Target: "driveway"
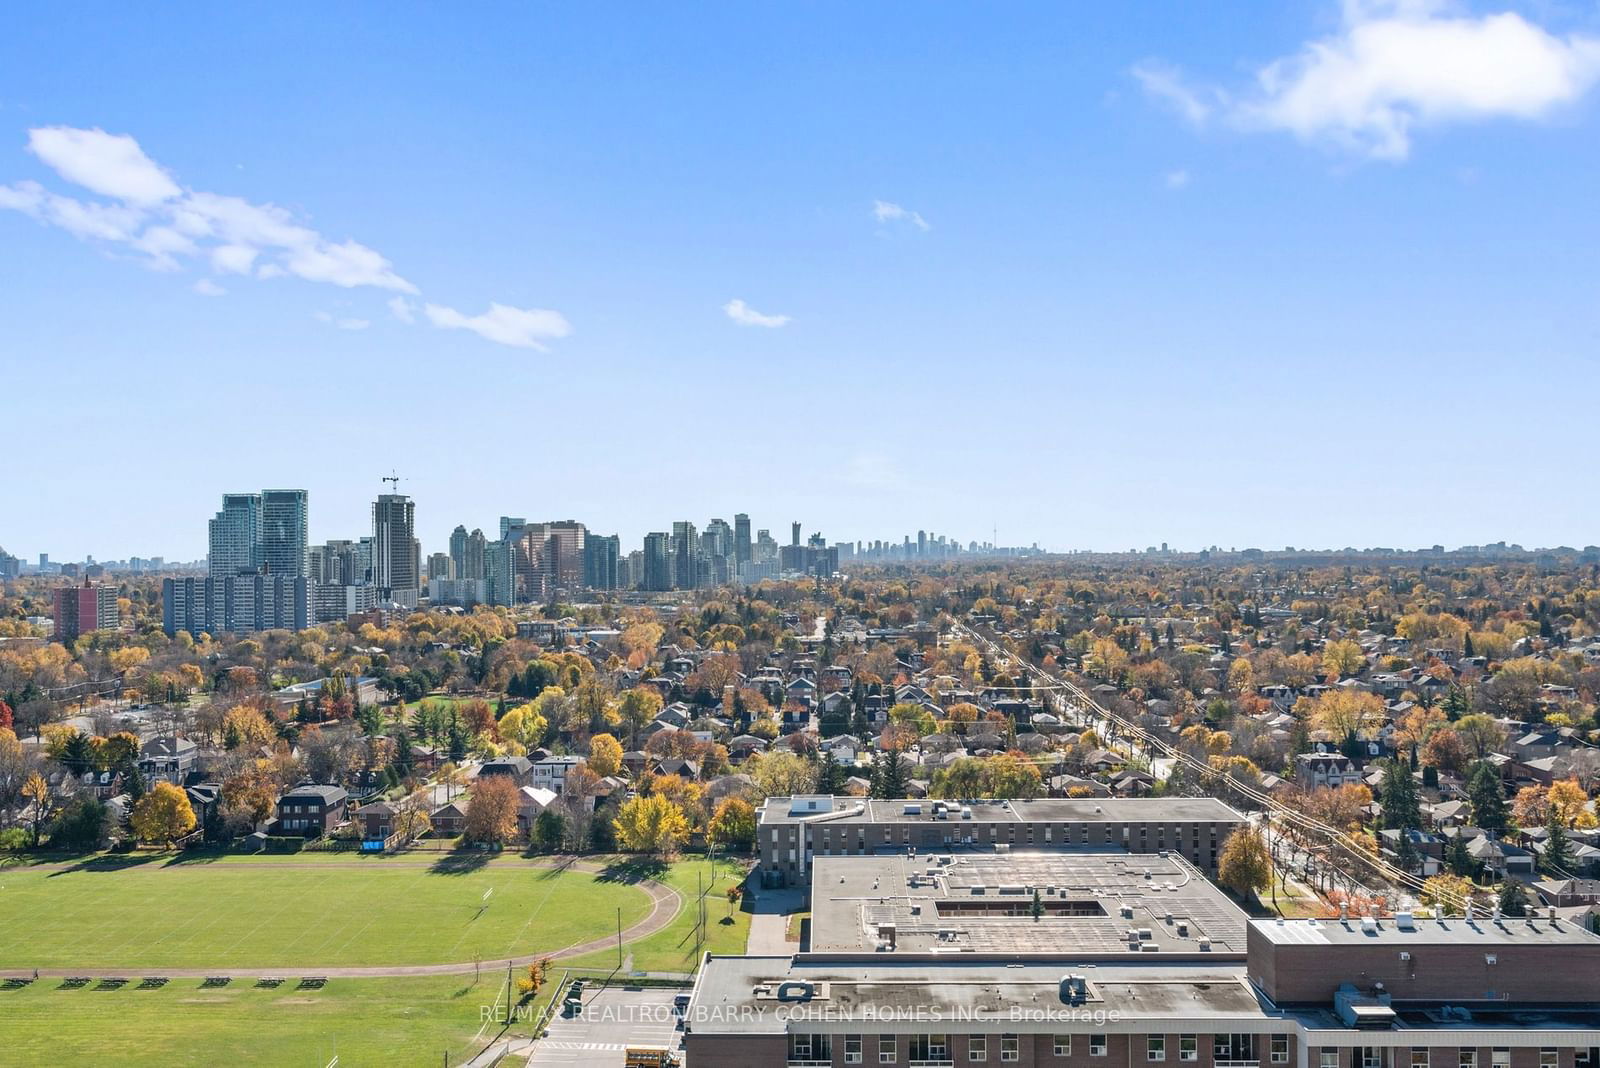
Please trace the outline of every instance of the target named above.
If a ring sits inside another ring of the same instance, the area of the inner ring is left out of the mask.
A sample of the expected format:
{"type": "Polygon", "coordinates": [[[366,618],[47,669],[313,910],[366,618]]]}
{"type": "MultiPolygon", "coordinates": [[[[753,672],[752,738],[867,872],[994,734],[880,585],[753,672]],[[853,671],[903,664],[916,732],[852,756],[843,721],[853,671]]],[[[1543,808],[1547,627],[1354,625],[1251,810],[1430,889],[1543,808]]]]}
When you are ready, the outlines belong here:
{"type": "Polygon", "coordinates": [[[798,950],[799,944],[787,940],[788,914],[805,909],[805,891],[794,889],[761,889],[753,892],[753,910],[747,945],[747,953],[751,955],[779,956],[790,955],[798,950]]]}

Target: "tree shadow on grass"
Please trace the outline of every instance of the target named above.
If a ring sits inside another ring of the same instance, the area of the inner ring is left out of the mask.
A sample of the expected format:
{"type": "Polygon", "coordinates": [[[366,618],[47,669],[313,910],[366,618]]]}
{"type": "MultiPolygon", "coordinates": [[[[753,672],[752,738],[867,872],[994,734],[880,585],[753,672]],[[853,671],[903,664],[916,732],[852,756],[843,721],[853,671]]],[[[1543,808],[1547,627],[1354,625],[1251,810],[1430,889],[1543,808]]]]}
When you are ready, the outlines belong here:
{"type": "Polygon", "coordinates": [[[150,853],[146,854],[130,853],[126,854],[93,854],[85,855],[76,862],[50,872],[49,879],[62,875],[84,872],[115,872],[135,869],[149,865],[157,865],[171,858],[158,854],[150,853]]]}
{"type": "Polygon", "coordinates": [[[174,855],[164,863],[163,867],[168,867],[215,863],[228,855],[228,850],[221,847],[186,849],[174,855]]]}
{"type": "Polygon", "coordinates": [[[429,867],[429,873],[444,875],[461,875],[470,874],[481,870],[488,865],[494,854],[488,850],[459,850],[443,855],[429,867]]]}
{"type": "Polygon", "coordinates": [[[667,872],[669,865],[660,859],[640,857],[617,860],[604,867],[596,876],[596,881],[634,884],[651,879],[658,879],[667,872]]]}

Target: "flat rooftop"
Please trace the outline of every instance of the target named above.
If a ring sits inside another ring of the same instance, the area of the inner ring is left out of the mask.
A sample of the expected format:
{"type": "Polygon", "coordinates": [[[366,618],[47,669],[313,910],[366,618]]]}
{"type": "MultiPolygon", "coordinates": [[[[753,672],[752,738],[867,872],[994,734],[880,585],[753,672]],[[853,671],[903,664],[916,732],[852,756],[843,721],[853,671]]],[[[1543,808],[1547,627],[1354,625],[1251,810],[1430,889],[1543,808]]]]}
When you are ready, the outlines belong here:
{"type": "Polygon", "coordinates": [[[1249,919],[1248,924],[1259,936],[1276,945],[1355,945],[1390,944],[1398,947],[1457,944],[1520,945],[1596,944],[1600,938],[1579,924],[1566,920],[1551,920],[1544,916],[1494,918],[1482,914],[1471,920],[1460,918],[1414,918],[1404,925],[1394,917],[1296,920],[1249,919]]]}
{"type": "Polygon", "coordinates": [[[1190,864],[1174,853],[1133,854],[1117,849],[1065,848],[987,853],[930,851],[907,855],[816,856],[813,860],[809,954],[967,954],[1006,957],[1129,957],[1145,954],[1242,956],[1246,949],[1246,915],[1190,864]],[[1032,918],[1034,890],[1038,890],[1041,918],[1032,918]]]}
{"type": "Polygon", "coordinates": [[[929,1030],[929,1019],[943,1021],[942,1028],[961,1031],[961,1020],[987,1020],[1011,1030],[1089,1022],[1095,1014],[1118,1021],[1105,1030],[1129,1029],[1130,1022],[1154,1019],[1185,1019],[1219,1021],[1263,1021],[1270,1017],[1239,965],[1220,961],[1209,966],[1143,965],[1012,964],[880,962],[840,964],[785,957],[712,957],[701,969],[686,1021],[694,1034],[783,1034],[790,1023],[806,1031],[805,1020],[816,1020],[827,1029],[845,1030],[853,1021],[869,1022],[873,1031],[906,1030],[929,1030]],[[1060,983],[1067,973],[1083,975],[1087,984],[1081,1001],[1063,1002],[1060,983]]]}
{"type": "Polygon", "coordinates": [[[846,796],[798,796],[769,798],[760,810],[761,825],[812,822],[873,825],[929,822],[937,820],[990,823],[1043,822],[1064,823],[1204,823],[1233,824],[1245,821],[1242,815],[1218,799],[1207,797],[1115,798],[950,801],[945,803],[927,799],[875,800],[846,796]]]}

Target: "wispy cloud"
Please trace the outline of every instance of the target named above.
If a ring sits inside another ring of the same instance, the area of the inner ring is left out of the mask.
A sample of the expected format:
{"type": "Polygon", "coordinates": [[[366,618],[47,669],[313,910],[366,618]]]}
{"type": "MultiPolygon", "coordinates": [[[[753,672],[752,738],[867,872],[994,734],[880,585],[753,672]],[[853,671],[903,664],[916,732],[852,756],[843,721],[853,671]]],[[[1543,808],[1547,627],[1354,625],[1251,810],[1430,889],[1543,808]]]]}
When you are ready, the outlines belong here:
{"type": "Polygon", "coordinates": [[[413,305],[402,296],[394,296],[387,301],[387,306],[393,316],[401,322],[409,325],[415,323],[416,319],[413,305]]]}
{"type": "Polygon", "coordinates": [[[218,297],[226,294],[227,290],[220,285],[208,278],[202,278],[195,282],[191,288],[197,294],[210,297],[218,297]]]}
{"type": "Polygon", "coordinates": [[[571,332],[571,326],[559,312],[545,309],[522,309],[491,302],[488,312],[474,316],[468,316],[452,308],[433,304],[424,305],[424,313],[432,324],[439,328],[468,330],[488,340],[515,347],[529,348],[546,351],[545,341],[567,337],[571,332]]]}
{"type": "Polygon", "coordinates": [[[1164,182],[1168,189],[1179,190],[1190,184],[1191,176],[1187,169],[1179,168],[1167,172],[1164,176],[1164,182]]]}
{"type": "Polygon", "coordinates": [[[1131,70],[1133,77],[1138,80],[1146,93],[1172,109],[1191,124],[1202,125],[1213,113],[1213,103],[1203,98],[1203,92],[1186,84],[1180,71],[1168,64],[1152,60],[1135,65],[1131,70]]]}
{"type": "Polygon", "coordinates": [[[313,314],[318,320],[334,326],[342,330],[357,331],[366,329],[371,325],[370,320],[357,317],[341,317],[325,311],[319,311],[313,314]]]}
{"type": "Polygon", "coordinates": [[[873,206],[873,217],[880,223],[901,223],[913,226],[924,233],[932,228],[918,212],[906,208],[899,204],[881,200],[875,200],[873,206]]]}
{"type": "Polygon", "coordinates": [[[1307,143],[1327,145],[1356,156],[1397,161],[1408,157],[1416,129],[1496,119],[1539,120],[1580,99],[1600,80],[1600,38],[1584,34],[1557,35],[1511,11],[1474,17],[1441,0],[1346,0],[1339,30],[1259,69],[1252,88],[1236,93],[1191,84],[1174,68],[1148,62],[1132,69],[1148,94],[1174,107],[1192,123],[1203,124],[1214,115],[1238,129],[1288,132],[1307,143]]]}
{"type": "Polygon", "coordinates": [[[763,314],[750,307],[741,299],[736,298],[726,303],[723,309],[728,318],[742,325],[769,328],[783,327],[792,321],[790,316],[786,315],[763,314]]]}
{"type": "MultiPolygon", "coordinates": [[[[55,192],[32,180],[0,185],[0,209],[16,211],[87,242],[131,256],[154,270],[177,271],[196,264],[216,275],[262,279],[291,278],[348,289],[370,288],[415,296],[419,291],[381,253],[352,239],[330,239],[293,212],[274,204],[253,202],[234,196],[186,188],[165,168],[149,157],[133,136],[52,125],[29,130],[28,150],[64,180],[90,196],[55,192]]],[[[469,318],[444,307],[428,319],[439,327],[469,329],[489,340],[529,348],[531,338],[565,337],[572,329],[557,312],[492,304],[488,314],[469,318]]],[[[388,306],[397,319],[407,324],[417,321],[409,303],[397,296],[388,306]]],[[[365,329],[370,319],[328,317],[344,329],[365,329]]],[[[197,282],[195,292],[210,292],[197,282]]]]}

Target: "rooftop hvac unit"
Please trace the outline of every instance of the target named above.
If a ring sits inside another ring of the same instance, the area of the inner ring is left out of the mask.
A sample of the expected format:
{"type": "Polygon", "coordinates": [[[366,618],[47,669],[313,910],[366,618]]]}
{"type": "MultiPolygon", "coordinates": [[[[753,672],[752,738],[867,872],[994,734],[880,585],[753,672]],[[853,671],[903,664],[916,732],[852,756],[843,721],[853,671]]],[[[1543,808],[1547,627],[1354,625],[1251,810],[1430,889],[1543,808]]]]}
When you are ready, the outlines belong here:
{"type": "Polygon", "coordinates": [[[1361,920],[1361,928],[1363,933],[1368,934],[1376,934],[1378,929],[1377,922],[1374,916],[1364,916],[1361,920]]]}
{"type": "Polygon", "coordinates": [[[1179,922],[1176,926],[1176,932],[1179,937],[1188,937],[1189,929],[1187,922],[1179,922]]]}
{"type": "Polygon", "coordinates": [[[1209,938],[1199,938],[1198,947],[1202,952],[1208,952],[1211,948],[1211,942],[1209,938]]]}
{"type": "Polygon", "coordinates": [[[1408,912],[1397,912],[1394,917],[1395,925],[1397,929],[1406,931],[1415,930],[1415,925],[1412,913],[1408,912]]]}

